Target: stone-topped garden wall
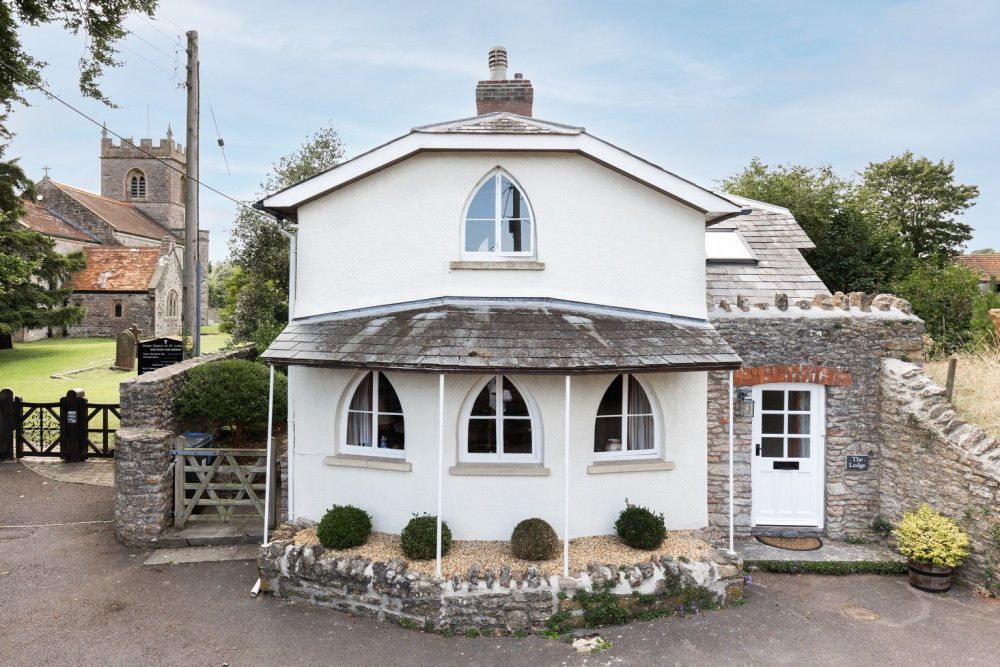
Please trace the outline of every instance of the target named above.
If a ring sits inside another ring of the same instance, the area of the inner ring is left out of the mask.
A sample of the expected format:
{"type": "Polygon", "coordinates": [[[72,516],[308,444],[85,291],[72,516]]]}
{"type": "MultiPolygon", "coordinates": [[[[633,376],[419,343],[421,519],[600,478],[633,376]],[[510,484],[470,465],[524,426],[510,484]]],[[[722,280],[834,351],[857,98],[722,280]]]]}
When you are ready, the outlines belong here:
{"type": "Polygon", "coordinates": [[[124,543],[146,546],[155,546],[158,538],[173,521],[173,477],[169,470],[172,459],[169,452],[178,427],[173,412],[173,400],[182,385],[187,370],[202,364],[225,359],[255,357],[255,348],[249,347],[222,354],[191,359],[123,381],[120,386],[121,424],[115,438],[115,517],[114,526],[116,537],[124,543]]]}
{"type": "Polygon", "coordinates": [[[972,555],[967,563],[956,570],[956,577],[968,584],[1000,593],[996,573],[1000,559],[1000,443],[977,426],[967,423],[957,416],[953,405],[946,400],[944,390],[913,364],[891,359],[883,362],[881,377],[881,436],[884,440],[879,468],[880,514],[895,526],[902,517],[904,511],[914,509],[923,502],[957,521],[970,534],[972,555]]]}
{"type": "Polygon", "coordinates": [[[489,630],[506,633],[521,631],[538,632],[552,623],[561,630],[614,618],[618,623],[646,612],[668,612],[685,604],[698,606],[732,604],[743,597],[744,580],[741,561],[720,550],[713,553],[715,559],[690,562],[669,557],[627,565],[591,563],[587,572],[570,578],[539,571],[534,565],[522,572],[513,572],[505,565],[497,572],[474,565],[464,574],[455,573],[449,578],[429,577],[409,568],[402,558],[379,563],[357,556],[339,556],[317,544],[294,545],[294,534],[313,523],[299,519],[276,530],[270,544],[261,548],[258,563],[262,589],[278,596],[410,626],[455,633],[489,630]]]}
{"type": "MultiPolygon", "coordinates": [[[[716,329],[743,359],[744,369],[735,373],[737,386],[773,382],[809,382],[826,385],[826,446],[825,529],[828,536],[840,538],[867,533],[879,507],[878,482],[882,441],[878,411],[881,362],[885,358],[921,359],[923,322],[912,315],[909,303],[892,295],[836,294],[791,303],[780,293],[771,304],[755,304],[743,299],[732,305],[724,302],[709,308],[709,317],[716,329]],[[846,471],[846,455],[872,455],[868,471],[846,471]]],[[[708,426],[708,491],[709,525],[720,534],[727,533],[729,522],[729,379],[727,371],[709,373],[708,426]]],[[[752,418],[734,417],[734,502],[736,535],[744,538],[750,534],[751,494],[752,418]]]]}

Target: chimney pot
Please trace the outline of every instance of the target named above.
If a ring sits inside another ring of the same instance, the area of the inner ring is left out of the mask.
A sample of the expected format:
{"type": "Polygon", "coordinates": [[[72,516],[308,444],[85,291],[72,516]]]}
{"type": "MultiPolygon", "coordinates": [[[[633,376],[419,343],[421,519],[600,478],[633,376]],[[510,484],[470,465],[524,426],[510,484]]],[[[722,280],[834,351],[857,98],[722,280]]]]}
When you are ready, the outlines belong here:
{"type": "Polygon", "coordinates": [[[507,52],[505,48],[501,46],[497,46],[490,49],[489,56],[490,80],[500,81],[507,79],[507,67],[508,63],[507,56],[507,52]]]}
{"type": "Polygon", "coordinates": [[[532,116],[533,96],[533,89],[530,81],[524,79],[522,73],[515,73],[513,79],[507,79],[507,52],[504,47],[498,46],[491,49],[489,53],[490,79],[478,83],[476,91],[477,115],[495,112],[508,112],[528,117],[532,116]]]}

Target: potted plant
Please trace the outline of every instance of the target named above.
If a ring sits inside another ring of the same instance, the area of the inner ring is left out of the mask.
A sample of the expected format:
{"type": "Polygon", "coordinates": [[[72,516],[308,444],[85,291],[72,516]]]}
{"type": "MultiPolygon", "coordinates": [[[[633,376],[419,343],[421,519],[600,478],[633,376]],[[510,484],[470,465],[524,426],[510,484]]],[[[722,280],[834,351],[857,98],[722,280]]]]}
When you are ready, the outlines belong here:
{"type": "Polygon", "coordinates": [[[953,569],[962,563],[969,554],[969,537],[950,519],[931,509],[928,504],[923,503],[914,511],[907,511],[893,534],[897,540],[895,549],[908,558],[910,584],[917,589],[932,592],[943,592],[950,588],[953,569]]]}

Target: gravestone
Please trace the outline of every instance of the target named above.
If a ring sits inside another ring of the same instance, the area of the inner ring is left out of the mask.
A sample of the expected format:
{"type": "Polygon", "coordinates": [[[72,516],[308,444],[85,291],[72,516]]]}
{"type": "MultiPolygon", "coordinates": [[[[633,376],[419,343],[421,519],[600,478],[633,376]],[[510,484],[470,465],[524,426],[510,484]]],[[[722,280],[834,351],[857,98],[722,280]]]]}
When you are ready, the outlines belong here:
{"type": "Polygon", "coordinates": [[[138,343],[138,375],[177,363],[183,360],[183,345],[180,341],[164,337],[138,343]]]}
{"type": "Polygon", "coordinates": [[[118,370],[132,370],[135,365],[137,350],[137,339],[131,330],[124,330],[118,334],[117,338],[116,357],[114,368],[118,370]]]}

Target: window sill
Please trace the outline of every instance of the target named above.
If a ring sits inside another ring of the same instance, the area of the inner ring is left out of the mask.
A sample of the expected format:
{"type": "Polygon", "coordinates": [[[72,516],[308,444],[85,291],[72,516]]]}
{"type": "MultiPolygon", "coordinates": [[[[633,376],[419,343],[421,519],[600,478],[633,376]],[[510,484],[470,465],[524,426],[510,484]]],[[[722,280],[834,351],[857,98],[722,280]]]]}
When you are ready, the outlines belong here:
{"type": "Polygon", "coordinates": [[[675,463],[671,461],[666,461],[659,459],[651,459],[649,460],[600,461],[588,466],[587,473],[589,474],[624,473],[631,472],[663,471],[675,469],[675,463]]]}
{"type": "Polygon", "coordinates": [[[324,458],[324,464],[330,466],[363,468],[409,472],[412,470],[412,463],[404,460],[384,457],[372,457],[342,454],[334,456],[328,456],[324,458]]]}
{"type": "Polygon", "coordinates": [[[550,476],[550,470],[541,464],[527,463],[462,463],[449,468],[449,474],[459,476],[550,476]]]}
{"type": "Polygon", "coordinates": [[[544,270],[545,266],[544,262],[530,261],[452,261],[449,265],[450,270],[544,270]]]}

